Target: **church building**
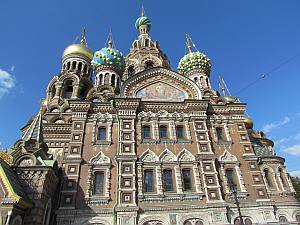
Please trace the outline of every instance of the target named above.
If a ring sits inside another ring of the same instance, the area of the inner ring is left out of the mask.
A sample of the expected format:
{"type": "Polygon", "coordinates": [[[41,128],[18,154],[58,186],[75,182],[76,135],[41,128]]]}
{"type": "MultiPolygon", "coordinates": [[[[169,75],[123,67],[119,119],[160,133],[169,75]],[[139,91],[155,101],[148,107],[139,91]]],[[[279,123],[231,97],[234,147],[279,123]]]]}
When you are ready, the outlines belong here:
{"type": "Polygon", "coordinates": [[[151,20],[143,13],[136,21],[135,26],[139,34],[130,47],[129,52],[125,57],[115,46],[111,37],[108,42],[107,46],[95,52],[87,46],[84,31],[80,43],[70,45],[63,52],[60,71],[49,83],[38,113],[21,129],[22,137],[13,145],[13,151],[0,154],[0,224],[11,225],[211,225],[300,224],[300,204],[295,197],[295,192],[283,158],[275,154],[273,141],[267,138],[263,132],[253,130],[253,123],[246,113],[246,103],[242,102],[238,98],[213,89],[210,82],[212,63],[208,56],[197,50],[188,34],[186,38],[188,52],[180,59],[177,70],[172,69],[168,58],[163,52],[158,42],[150,36],[151,20]]]}

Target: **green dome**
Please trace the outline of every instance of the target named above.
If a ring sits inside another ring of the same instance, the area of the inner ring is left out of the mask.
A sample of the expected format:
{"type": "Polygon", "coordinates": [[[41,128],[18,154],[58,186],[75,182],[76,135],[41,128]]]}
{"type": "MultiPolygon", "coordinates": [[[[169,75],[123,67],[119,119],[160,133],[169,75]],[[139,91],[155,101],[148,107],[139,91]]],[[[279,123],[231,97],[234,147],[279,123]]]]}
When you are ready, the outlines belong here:
{"type": "Polygon", "coordinates": [[[204,72],[209,74],[211,70],[211,62],[209,58],[204,54],[198,51],[196,52],[191,52],[185,55],[180,61],[178,65],[178,72],[181,74],[186,74],[191,71],[195,69],[199,69],[204,71],[204,72]]]}
{"type": "Polygon", "coordinates": [[[136,21],[135,26],[138,31],[140,27],[142,25],[148,25],[150,29],[151,25],[151,21],[148,17],[142,16],[143,17],[139,17],[136,21]]]}

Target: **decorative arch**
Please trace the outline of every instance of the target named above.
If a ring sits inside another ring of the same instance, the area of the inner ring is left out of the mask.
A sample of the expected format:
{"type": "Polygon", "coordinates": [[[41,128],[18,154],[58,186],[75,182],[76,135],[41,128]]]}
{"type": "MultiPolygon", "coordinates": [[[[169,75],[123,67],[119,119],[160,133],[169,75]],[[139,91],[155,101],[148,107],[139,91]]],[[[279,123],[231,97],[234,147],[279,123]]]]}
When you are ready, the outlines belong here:
{"type": "Polygon", "coordinates": [[[122,87],[121,94],[125,97],[131,97],[135,98],[138,91],[150,85],[150,84],[154,84],[159,82],[163,84],[164,83],[169,85],[172,84],[171,86],[187,94],[185,98],[190,99],[201,99],[201,92],[198,86],[193,81],[188,78],[176,73],[176,72],[165,69],[160,67],[156,67],[148,70],[143,71],[131,77],[125,81],[122,87]]]}
{"type": "Polygon", "coordinates": [[[94,165],[108,164],[112,163],[111,162],[110,158],[105,155],[101,150],[97,155],[91,158],[90,163],[92,163],[94,165]]]}
{"type": "Polygon", "coordinates": [[[144,162],[153,162],[158,161],[158,158],[156,154],[148,148],[145,152],[141,155],[140,160],[144,162]]]}
{"type": "Polygon", "coordinates": [[[191,152],[184,148],[178,155],[177,158],[178,161],[185,162],[191,162],[195,160],[195,157],[191,152]]]}
{"type": "Polygon", "coordinates": [[[177,161],[177,159],[175,155],[168,149],[166,149],[160,154],[159,159],[161,161],[166,162],[170,162],[177,161]]]}
{"type": "Polygon", "coordinates": [[[92,224],[99,225],[111,225],[110,223],[102,218],[98,217],[95,217],[82,223],[82,225],[88,225],[92,224]]]}
{"type": "Polygon", "coordinates": [[[151,225],[149,224],[153,225],[149,222],[153,222],[154,225],[157,225],[157,223],[161,223],[163,225],[170,225],[169,221],[166,218],[158,216],[152,215],[154,216],[148,216],[144,218],[141,219],[138,223],[138,225],[151,225]]]}
{"type": "Polygon", "coordinates": [[[224,153],[219,157],[219,161],[223,163],[237,163],[238,161],[236,156],[232,154],[226,149],[225,149],[224,153]]]}

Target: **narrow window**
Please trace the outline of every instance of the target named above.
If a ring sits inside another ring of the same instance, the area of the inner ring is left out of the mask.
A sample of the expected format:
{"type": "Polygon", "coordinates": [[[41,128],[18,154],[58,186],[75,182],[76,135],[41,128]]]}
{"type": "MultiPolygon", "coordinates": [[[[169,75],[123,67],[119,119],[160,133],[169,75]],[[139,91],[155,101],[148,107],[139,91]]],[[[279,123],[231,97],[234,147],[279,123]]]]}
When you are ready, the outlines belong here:
{"type": "Polygon", "coordinates": [[[68,62],[67,65],[67,70],[71,69],[70,68],[70,62],[68,62]]]}
{"type": "Polygon", "coordinates": [[[115,74],[112,74],[111,77],[111,86],[115,86],[115,74]]]}
{"type": "Polygon", "coordinates": [[[88,73],[87,66],[88,65],[84,64],[84,70],[83,68],[84,73],[88,73]]]}
{"type": "Polygon", "coordinates": [[[98,130],[98,140],[106,140],[106,128],[104,127],[99,127],[98,130]]]}
{"type": "Polygon", "coordinates": [[[217,127],[216,129],[216,133],[218,141],[223,141],[224,140],[223,135],[223,129],[221,127],[217,127]]]}
{"type": "Polygon", "coordinates": [[[233,186],[234,185],[233,170],[232,169],[228,169],[227,168],[226,173],[227,182],[229,186],[233,186]]]}
{"type": "Polygon", "coordinates": [[[94,186],[94,194],[103,194],[103,182],[104,176],[103,172],[97,172],[95,173],[94,186]]]}
{"type": "Polygon", "coordinates": [[[153,180],[153,171],[151,170],[145,170],[144,173],[144,186],[145,192],[152,192],[154,191],[153,180]]]}
{"type": "Polygon", "coordinates": [[[173,191],[173,183],[172,174],[172,170],[168,169],[165,169],[163,172],[163,178],[164,184],[163,182],[164,187],[164,191],[166,192],[170,192],[173,191]]]}
{"type": "Polygon", "coordinates": [[[184,138],[183,127],[184,126],[176,126],[176,131],[177,139],[183,139],[184,138]]]}
{"type": "Polygon", "coordinates": [[[151,61],[149,61],[145,63],[145,68],[146,70],[149,69],[153,68],[154,66],[153,62],[151,61]]]}
{"type": "Polygon", "coordinates": [[[192,189],[191,180],[191,173],[190,169],[183,169],[182,172],[183,182],[183,186],[185,191],[190,191],[192,189]]]}
{"type": "Polygon", "coordinates": [[[271,179],[270,174],[268,169],[265,169],[264,172],[266,182],[268,186],[268,187],[272,188],[273,186],[271,179]]]}
{"type": "Polygon", "coordinates": [[[128,74],[129,76],[133,76],[135,73],[134,66],[129,66],[128,70],[128,74]]]}
{"type": "Polygon", "coordinates": [[[142,131],[143,139],[150,139],[151,138],[150,127],[151,126],[143,126],[142,131]]]}
{"type": "Polygon", "coordinates": [[[287,187],[286,182],[284,176],[284,174],[281,168],[279,170],[280,177],[283,187],[287,187]]]}
{"type": "Polygon", "coordinates": [[[76,61],[73,61],[72,64],[72,70],[75,70],[76,66],[76,61]]]}
{"type": "Polygon", "coordinates": [[[160,126],[159,129],[159,135],[160,139],[167,139],[167,126],[163,125],[164,126],[160,126]]]}
{"type": "Polygon", "coordinates": [[[82,68],[82,62],[79,62],[78,67],[78,71],[81,72],[82,68]]]}

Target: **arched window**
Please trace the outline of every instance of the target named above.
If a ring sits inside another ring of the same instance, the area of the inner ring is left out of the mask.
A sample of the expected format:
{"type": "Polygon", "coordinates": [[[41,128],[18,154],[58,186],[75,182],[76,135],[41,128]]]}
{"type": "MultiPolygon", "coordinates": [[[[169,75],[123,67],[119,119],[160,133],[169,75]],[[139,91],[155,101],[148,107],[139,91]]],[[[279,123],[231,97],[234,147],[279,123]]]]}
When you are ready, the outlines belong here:
{"type": "Polygon", "coordinates": [[[87,73],[88,74],[87,66],[88,65],[84,64],[84,70],[83,68],[84,73],[87,73]]]}
{"type": "Polygon", "coordinates": [[[286,217],[284,216],[280,216],[279,218],[279,222],[282,223],[287,223],[288,221],[286,217]]]}
{"type": "Polygon", "coordinates": [[[149,39],[145,39],[145,46],[149,46],[149,39]]]}
{"type": "Polygon", "coordinates": [[[206,86],[209,87],[209,81],[207,77],[206,80],[206,86]]]}
{"type": "Polygon", "coordinates": [[[66,68],[66,64],[63,64],[63,70],[67,69],[66,68]]]}
{"type": "Polygon", "coordinates": [[[273,186],[271,175],[268,169],[266,169],[268,168],[264,169],[264,174],[266,182],[269,188],[272,188],[273,186]]]}
{"type": "Polygon", "coordinates": [[[167,127],[166,125],[163,125],[159,126],[159,135],[160,139],[167,139],[168,138],[167,127]]]}
{"type": "Polygon", "coordinates": [[[188,168],[184,168],[183,170],[182,168],[182,173],[183,187],[184,191],[191,191],[192,189],[192,182],[191,178],[192,180],[191,170],[188,168]]]}
{"type": "Polygon", "coordinates": [[[216,127],[216,133],[218,142],[219,141],[224,141],[224,139],[223,128],[221,127],[216,127]]]}
{"type": "Polygon", "coordinates": [[[194,82],[197,83],[198,78],[196,77],[194,77],[194,82]]]}
{"type": "Polygon", "coordinates": [[[102,172],[97,172],[99,171],[95,172],[94,177],[94,194],[102,195],[104,192],[104,173],[102,172]]]}
{"type": "Polygon", "coordinates": [[[185,225],[191,225],[193,224],[189,221],[185,221],[184,224],[185,225]]]}
{"type": "Polygon", "coordinates": [[[76,61],[73,61],[72,64],[72,70],[75,70],[76,68],[76,61]]]}
{"type": "Polygon", "coordinates": [[[78,65],[78,71],[80,72],[82,69],[82,62],[79,62],[78,65]]]}
{"type": "Polygon", "coordinates": [[[144,171],[144,191],[147,192],[153,192],[154,190],[154,184],[153,180],[154,182],[153,175],[153,170],[148,170],[148,169],[144,171]]]}
{"type": "Polygon", "coordinates": [[[67,98],[67,99],[72,97],[73,89],[73,82],[72,80],[68,80],[64,82],[63,97],[63,98],[67,98]]]}
{"type": "Polygon", "coordinates": [[[235,185],[234,180],[234,173],[233,169],[226,169],[225,176],[226,174],[227,183],[230,188],[234,185],[235,185]]]}
{"type": "Polygon", "coordinates": [[[172,192],[173,190],[173,183],[172,170],[170,169],[164,169],[163,172],[163,187],[165,192],[172,192]]]}
{"type": "Polygon", "coordinates": [[[110,78],[109,73],[105,73],[104,78],[104,83],[105,85],[110,84],[110,78]]]}
{"type": "Polygon", "coordinates": [[[70,68],[70,62],[68,62],[67,65],[67,70],[71,69],[70,68]]]}
{"type": "Polygon", "coordinates": [[[133,76],[135,73],[134,66],[132,65],[128,67],[128,74],[129,76],[133,76]]]}
{"type": "Polygon", "coordinates": [[[285,179],[285,175],[282,169],[283,168],[279,168],[278,170],[281,182],[282,182],[283,187],[287,187],[286,180],[285,179]]]}
{"type": "Polygon", "coordinates": [[[142,129],[142,133],[143,139],[150,139],[151,137],[151,135],[150,126],[143,126],[142,129]]]}
{"type": "Polygon", "coordinates": [[[111,77],[111,85],[114,86],[115,86],[115,74],[112,74],[111,77]]]}
{"type": "Polygon", "coordinates": [[[203,222],[202,221],[198,221],[194,224],[197,225],[203,225],[203,222]]]}
{"type": "Polygon", "coordinates": [[[103,76],[102,72],[99,76],[99,85],[102,85],[103,83],[103,76]]]}
{"type": "Polygon", "coordinates": [[[153,68],[154,64],[152,61],[147,61],[145,64],[145,68],[146,70],[149,69],[153,68]]]}
{"type": "Polygon", "coordinates": [[[247,218],[246,218],[244,222],[245,225],[252,225],[252,223],[251,219],[247,218]]]}
{"type": "Polygon", "coordinates": [[[298,215],[300,214],[296,215],[296,221],[299,222],[300,222],[300,215],[298,215]]]}
{"type": "Polygon", "coordinates": [[[105,139],[106,141],[106,135],[107,137],[106,132],[106,127],[99,127],[98,130],[98,140],[104,141],[105,139]]]}

